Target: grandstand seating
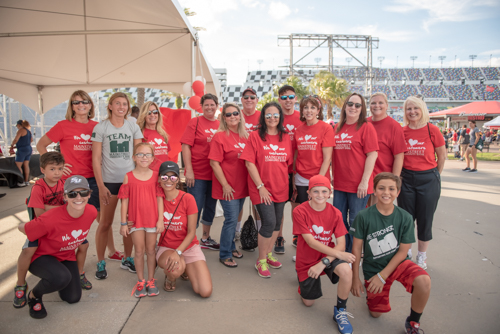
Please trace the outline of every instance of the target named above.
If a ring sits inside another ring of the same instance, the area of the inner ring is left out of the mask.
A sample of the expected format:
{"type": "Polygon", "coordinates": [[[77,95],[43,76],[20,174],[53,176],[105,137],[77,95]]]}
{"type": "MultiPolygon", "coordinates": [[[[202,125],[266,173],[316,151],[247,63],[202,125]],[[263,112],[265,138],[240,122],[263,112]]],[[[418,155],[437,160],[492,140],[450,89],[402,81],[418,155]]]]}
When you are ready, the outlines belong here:
{"type": "Polygon", "coordinates": [[[402,81],[400,80],[406,79],[406,77],[404,73],[403,69],[389,69],[390,76],[393,82],[394,81],[402,81]]]}
{"type": "Polygon", "coordinates": [[[399,100],[405,100],[407,97],[412,96],[419,94],[418,90],[416,85],[393,85],[392,88],[395,94],[399,100]]]}
{"type": "Polygon", "coordinates": [[[497,80],[500,78],[499,75],[497,68],[492,67],[488,67],[486,68],[482,68],[482,70],[484,73],[487,80],[497,80]]]}
{"type": "Polygon", "coordinates": [[[421,93],[424,97],[425,98],[447,98],[448,96],[446,92],[442,86],[440,85],[420,85],[419,88],[421,93]]]}
{"type": "Polygon", "coordinates": [[[470,86],[468,85],[445,85],[445,89],[447,89],[452,98],[456,100],[472,100],[474,99],[474,95],[472,90],[470,86]]]}
{"type": "Polygon", "coordinates": [[[389,100],[392,100],[394,95],[391,90],[390,86],[386,85],[375,85],[373,88],[373,93],[380,92],[382,92],[386,94],[389,100]]]}
{"type": "Polygon", "coordinates": [[[440,70],[442,71],[444,75],[444,79],[450,81],[457,81],[463,79],[461,78],[465,78],[462,68],[444,68],[440,70]]]}
{"type": "Polygon", "coordinates": [[[347,87],[351,93],[358,93],[364,96],[365,92],[364,87],[360,85],[351,85],[347,87]]]}
{"type": "Polygon", "coordinates": [[[373,68],[373,71],[375,76],[375,80],[383,80],[387,78],[388,78],[388,73],[387,69],[379,68],[373,68]]]}
{"type": "Polygon", "coordinates": [[[438,80],[443,77],[439,69],[433,68],[423,68],[422,71],[424,75],[426,80],[430,81],[434,81],[438,80]]]}
{"type": "Polygon", "coordinates": [[[500,100],[500,90],[498,85],[494,85],[492,84],[488,85],[484,85],[476,84],[477,85],[473,85],[474,90],[476,91],[478,95],[480,100],[500,100]],[[492,92],[485,91],[486,86],[489,86],[494,88],[495,90],[492,92]]]}
{"type": "Polygon", "coordinates": [[[421,79],[419,78],[423,78],[423,76],[420,71],[419,69],[411,68],[407,69],[406,68],[406,72],[410,81],[417,81],[421,79]]]}
{"type": "Polygon", "coordinates": [[[469,67],[464,69],[468,79],[471,80],[478,80],[482,77],[484,77],[484,76],[481,71],[480,68],[475,68],[469,67]]]}

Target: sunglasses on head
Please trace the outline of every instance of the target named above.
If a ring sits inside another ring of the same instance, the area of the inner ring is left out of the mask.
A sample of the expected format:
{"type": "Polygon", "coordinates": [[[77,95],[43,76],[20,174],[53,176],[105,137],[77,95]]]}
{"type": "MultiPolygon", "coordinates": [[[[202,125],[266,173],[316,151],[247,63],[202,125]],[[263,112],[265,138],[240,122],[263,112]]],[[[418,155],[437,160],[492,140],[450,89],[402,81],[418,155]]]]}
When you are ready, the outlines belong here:
{"type": "Polygon", "coordinates": [[[169,180],[174,183],[179,179],[178,176],[174,175],[169,176],[167,175],[162,175],[161,174],[160,179],[165,182],[169,180]]]}
{"type": "Polygon", "coordinates": [[[232,116],[236,116],[235,117],[239,115],[240,113],[239,111],[235,111],[231,113],[226,113],[225,116],[226,117],[228,118],[232,116]]]}
{"type": "Polygon", "coordinates": [[[90,103],[90,101],[88,100],[77,101],[75,100],[76,101],[71,101],[71,104],[74,105],[80,105],[78,104],[83,103],[85,105],[91,104],[90,103]]]}
{"type": "Polygon", "coordinates": [[[346,103],[348,105],[346,106],[352,107],[354,105],[356,109],[360,109],[362,106],[362,104],[358,103],[350,102],[350,101],[346,103]]]}
{"type": "Polygon", "coordinates": [[[139,158],[147,157],[148,158],[152,158],[153,156],[153,154],[151,153],[136,153],[135,156],[139,158]]]}
{"type": "Polygon", "coordinates": [[[148,115],[155,114],[155,115],[159,113],[159,111],[158,110],[154,110],[152,111],[148,111],[148,115]]]}
{"type": "Polygon", "coordinates": [[[256,96],[254,95],[246,95],[242,97],[242,98],[246,100],[250,98],[251,100],[255,100],[256,98],[256,96]]]}
{"type": "Polygon", "coordinates": [[[78,191],[71,191],[66,193],[67,197],[71,199],[73,199],[77,197],[79,195],[83,198],[89,196],[91,192],[91,190],[82,190],[78,191]]]}
{"type": "Polygon", "coordinates": [[[275,114],[268,113],[270,114],[266,114],[265,117],[266,119],[270,119],[272,117],[276,118],[280,118],[280,114],[278,113],[273,113],[275,114]]]}
{"type": "Polygon", "coordinates": [[[287,100],[287,98],[291,100],[292,100],[297,96],[295,95],[291,94],[293,95],[286,95],[280,96],[280,99],[283,100],[287,100]]]}

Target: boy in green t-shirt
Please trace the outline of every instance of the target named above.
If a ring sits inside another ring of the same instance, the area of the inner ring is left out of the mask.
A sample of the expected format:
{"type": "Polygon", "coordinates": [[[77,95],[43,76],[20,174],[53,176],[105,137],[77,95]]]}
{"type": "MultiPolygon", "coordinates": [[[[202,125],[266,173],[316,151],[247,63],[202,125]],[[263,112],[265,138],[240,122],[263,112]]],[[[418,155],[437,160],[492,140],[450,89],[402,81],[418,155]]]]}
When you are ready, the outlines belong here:
{"type": "Polygon", "coordinates": [[[401,189],[401,181],[399,177],[391,173],[384,172],[377,175],[374,179],[374,195],[378,200],[377,204],[359,212],[349,232],[354,237],[352,253],[355,257],[355,261],[352,266],[353,270],[353,279],[351,291],[354,296],[360,297],[363,292],[363,285],[359,277],[359,266],[362,250],[364,250],[363,269],[367,294],[367,304],[371,315],[377,319],[382,313],[390,312],[389,294],[392,283],[396,280],[403,284],[408,292],[412,293],[411,304],[411,312],[405,322],[406,333],[419,333],[420,318],[430,295],[431,281],[427,272],[407,258],[408,250],[415,241],[413,220],[410,214],[393,204],[401,189]]]}

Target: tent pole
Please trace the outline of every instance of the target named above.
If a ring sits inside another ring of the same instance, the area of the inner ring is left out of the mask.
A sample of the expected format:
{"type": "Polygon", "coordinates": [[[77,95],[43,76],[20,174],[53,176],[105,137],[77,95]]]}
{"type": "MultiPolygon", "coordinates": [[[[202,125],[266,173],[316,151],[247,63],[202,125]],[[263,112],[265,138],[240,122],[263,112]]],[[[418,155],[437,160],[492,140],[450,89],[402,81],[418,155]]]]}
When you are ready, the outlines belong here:
{"type": "MultiPolygon", "coordinates": [[[[197,40],[197,36],[194,36],[194,38],[192,44],[192,48],[191,52],[192,56],[191,71],[191,83],[193,83],[195,79],[196,75],[196,56],[197,40]]],[[[195,115],[195,110],[191,109],[191,117],[194,118],[196,114],[195,115]]],[[[194,93],[191,87],[191,96],[195,95],[194,94],[194,93]]]]}
{"type": "Polygon", "coordinates": [[[41,128],[40,139],[44,134],[44,120],[43,113],[44,115],[43,104],[43,96],[42,94],[43,86],[37,86],[38,90],[38,100],[39,110],[41,117],[41,128]]]}
{"type": "Polygon", "coordinates": [[[8,136],[8,131],[7,133],[8,127],[8,123],[6,105],[6,97],[4,93],[2,96],[3,104],[2,102],[1,115],[3,116],[4,122],[4,128],[3,133],[1,133],[4,144],[5,149],[6,151],[9,143],[8,136]]]}

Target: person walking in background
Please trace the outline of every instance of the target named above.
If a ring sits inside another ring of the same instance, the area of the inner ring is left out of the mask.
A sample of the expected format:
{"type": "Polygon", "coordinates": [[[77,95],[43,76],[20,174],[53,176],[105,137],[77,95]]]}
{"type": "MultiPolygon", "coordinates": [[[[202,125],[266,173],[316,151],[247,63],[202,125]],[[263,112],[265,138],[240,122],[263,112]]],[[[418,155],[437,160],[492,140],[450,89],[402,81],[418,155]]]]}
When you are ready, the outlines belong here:
{"type": "Polygon", "coordinates": [[[465,154],[466,164],[466,168],[462,170],[464,171],[469,172],[477,172],[477,150],[476,145],[478,142],[480,138],[480,132],[478,128],[476,126],[476,122],[472,120],[470,121],[469,122],[469,126],[471,130],[469,136],[470,134],[470,139],[468,147],[465,154]],[[473,164],[473,169],[470,168],[470,156],[472,156],[473,164]]]}
{"type": "Polygon", "coordinates": [[[17,149],[15,157],[15,163],[21,172],[24,177],[24,182],[17,183],[18,187],[24,187],[29,185],[29,178],[30,174],[29,163],[32,153],[31,143],[33,140],[32,135],[30,129],[29,131],[30,126],[29,122],[25,120],[17,120],[16,126],[18,130],[15,137],[12,142],[10,148],[11,152],[15,145],[17,149]]]}

